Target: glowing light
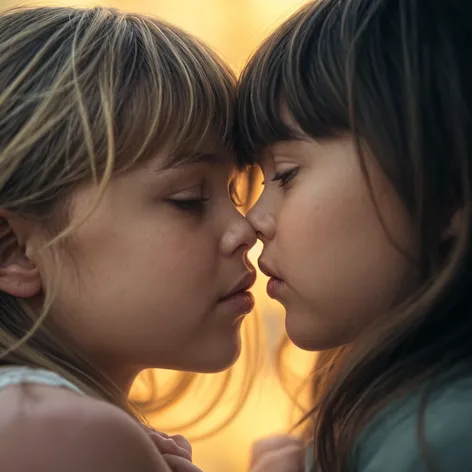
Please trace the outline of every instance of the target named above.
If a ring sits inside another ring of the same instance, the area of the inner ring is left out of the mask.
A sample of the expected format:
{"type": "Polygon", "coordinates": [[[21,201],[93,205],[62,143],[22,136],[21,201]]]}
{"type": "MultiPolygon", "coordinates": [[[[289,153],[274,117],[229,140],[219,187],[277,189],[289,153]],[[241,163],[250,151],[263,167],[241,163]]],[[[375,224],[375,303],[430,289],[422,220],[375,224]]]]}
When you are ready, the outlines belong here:
{"type": "MultiPolygon", "coordinates": [[[[182,27],[203,39],[220,53],[236,71],[240,70],[248,57],[258,44],[280,21],[306,1],[299,0],[92,0],[61,0],[60,5],[79,6],[104,5],[158,16],[182,27]]],[[[273,368],[268,365],[262,373],[243,411],[230,426],[213,437],[194,444],[194,460],[206,472],[238,472],[246,469],[251,442],[269,434],[286,432],[290,426],[291,410],[290,402],[279,386],[273,368]]],[[[268,359],[273,355],[273,350],[283,330],[283,311],[277,303],[269,299],[265,293],[266,277],[260,274],[254,289],[258,310],[261,314],[268,341],[268,359]]],[[[204,389],[187,396],[179,405],[149,419],[155,426],[182,423],[190,411],[198,408],[205,393],[204,389]]],[[[313,362],[313,355],[290,348],[289,359],[297,374],[304,376],[313,362]]],[[[201,427],[205,429],[219,422],[224,414],[218,406],[201,427]]],[[[173,372],[159,372],[160,385],[172,382],[173,372]]],[[[0,0],[0,9],[22,4],[22,0],[0,0]]],[[[259,242],[251,252],[251,260],[255,262],[262,248],[259,242]]],[[[59,1],[35,1],[36,5],[58,5],[59,1]]],[[[139,383],[134,387],[137,394],[145,387],[139,383]]]]}

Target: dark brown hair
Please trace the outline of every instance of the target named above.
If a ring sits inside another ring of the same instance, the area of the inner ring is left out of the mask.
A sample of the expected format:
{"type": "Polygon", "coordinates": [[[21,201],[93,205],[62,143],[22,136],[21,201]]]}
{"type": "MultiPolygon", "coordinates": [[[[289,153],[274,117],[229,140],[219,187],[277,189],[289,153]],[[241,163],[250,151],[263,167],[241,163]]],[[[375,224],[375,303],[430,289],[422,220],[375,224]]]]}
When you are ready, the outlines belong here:
{"type": "MultiPolygon", "coordinates": [[[[378,323],[350,345],[321,355],[313,380],[313,409],[310,415],[315,421],[315,453],[320,471],[327,472],[345,471],[356,439],[366,423],[386,404],[417,387],[453,375],[463,375],[472,371],[472,251],[470,231],[472,219],[471,191],[472,179],[472,65],[470,51],[472,47],[471,6],[468,0],[322,0],[308,4],[291,17],[266,40],[249,62],[240,79],[237,125],[240,142],[240,165],[255,165],[262,150],[275,142],[296,138],[295,132],[282,119],[281,108],[285,107],[303,132],[314,139],[330,139],[345,133],[353,134],[366,182],[370,186],[364,159],[365,149],[374,156],[397,192],[413,221],[419,246],[418,254],[408,254],[420,270],[421,280],[414,292],[399,304],[389,317],[379,317],[378,323]],[[444,240],[452,216],[460,210],[460,227],[454,237],[444,240]]],[[[422,397],[418,431],[420,442],[427,457],[428,452],[422,431],[422,417],[427,400],[427,390],[422,397]]]]}

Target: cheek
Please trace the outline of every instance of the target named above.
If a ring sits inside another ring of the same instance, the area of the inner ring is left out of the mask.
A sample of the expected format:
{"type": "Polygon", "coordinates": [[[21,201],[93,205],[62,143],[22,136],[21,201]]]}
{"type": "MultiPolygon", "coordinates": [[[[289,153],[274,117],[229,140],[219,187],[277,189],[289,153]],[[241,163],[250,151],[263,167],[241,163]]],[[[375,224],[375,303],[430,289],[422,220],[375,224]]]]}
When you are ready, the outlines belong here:
{"type": "Polygon", "coordinates": [[[307,179],[287,192],[277,219],[277,240],[280,257],[287,255],[287,262],[293,260],[292,275],[301,281],[303,273],[324,270],[318,265],[325,257],[333,263],[333,257],[341,250],[348,250],[356,226],[365,226],[364,217],[359,209],[363,207],[355,202],[362,197],[354,186],[338,185],[339,180],[319,177],[307,179]],[[312,264],[314,260],[318,261],[317,265],[312,264]]]}
{"type": "MultiPolygon", "coordinates": [[[[161,240],[153,242],[153,247],[148,250],[156,252],[154,267],[149,268],[159,279],[161,286],[166,287],[172,292],[180,292],[179,298],[182,298],[182,293],[198,295],[201,290],[202,297],[206,296],[210,287],[215,287],[217,273],[218,243],[212,235],[204,231],[180,231],[167,233],[161,240]]],[[[145,253],[143,255],[143,264],[147,266],[145,253]]],[[[186,300],[178,300],[181,302],[186,300]]]]}
{"type": "MultiPolygon", "coordinates": [[[[339,174],[331,179],[327,177],[318,183],[314,179],[311,184],[288,193],[278,220],[277,245],[278,257],[282,259],[280,269],[299,296],[298,302],[311,312],[321,316],[332,316],[338,319],[362,320],[363,316],[371,316],[387,309],[393,302],[410,268],[407,260],[392,244],[381,224],[361,175],[349,173],[344,178],[339,174]]],[[[410,249],[412,237],[407,218],[391,190],[381,185],[375,197],[392,239],[405,249],[410,249]]]]}
{"type": "Polygon", "coordinates": [[[212,240],[204,231],[178,231],[169,223],[164,231],[142,227],[139,232],[124,229],[100,244],[83,239],[79,252],[67,258],[59,297],[54,308],[56,321],[69,332],[80,346],[90,352],[121,352],[141,346],[154,346],[186,341],[186,336],[198,327],[211,308],[216,291],[216,251],[212,240]]]}
{"type": "Polygon", "coordinates": [[[129,304],[145,305],[147,300],[155,307],[161,307],[163,311],[169,311],[176,307],[207,298],[210,286],[215,282],[216,251],[211,238],[205,237],[205,233],[197,230],[191,233],[184,231],[173,231],[169,228],[154,237],[117,241],[109,248],[109,252],[101,255],[101,264],[97,267],[96,276],[103,280],[112,279],[113,283],[107,288],[117,293],[117,300],[122,299],[129,304]]]}

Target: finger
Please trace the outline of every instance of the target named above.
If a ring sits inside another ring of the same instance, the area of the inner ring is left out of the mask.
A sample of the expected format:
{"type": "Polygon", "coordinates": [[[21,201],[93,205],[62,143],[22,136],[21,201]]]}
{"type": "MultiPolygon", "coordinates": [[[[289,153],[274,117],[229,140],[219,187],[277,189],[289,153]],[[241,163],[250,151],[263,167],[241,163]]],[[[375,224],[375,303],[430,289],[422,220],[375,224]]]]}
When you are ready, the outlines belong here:
{"type": "Polygon", "coordinates": [[[191,455],[192,455],[192,449],[191,445],[187,439],[184,436],[180,435],[176,435],[170,436],[167,434],[163,432],[152,429],[148,427],[146,427],[146,428],[150,434],[157,434],[157,435],[167,439],[173,439],[176,444],[184,449],[191,455]]]}
{"type": "Polygon", "coordinates": [[[184,449],[189,453],[190,457],[192,457],[192,447],[188,440],[183,436],[181,435],[172,435],[174,436],[170,436],[170,439],[174,440],[178,446],[179,446],[184,449]]]}
{"type": "Polygon", "coordinates": [[[292,436],[282,435],[277,435],[255,442],[252,448],[252,459],[251,464],[258,460],[257,459],[271,451],[278,450],[287,446],[293,445],[298,447],[303,448],[304,446],[303,442],[298,438],[292,436]]]}
{"type": "Polygon", "coordinates": [[[191,462],[192,461],[192,457],[188,450],[180,446],[176,441],[171,438],[165,438],[159,434],[153,433],[148,434],[152,440],[162,454],[166,454],[166,453],[183,457],[185,459],[191,462]]]}
{"type": "Polygon", "coordinates": [[[204,472],[199,468],[197,467],[189,461],[181,457],[173,455],[168,454],[164,454],[163,456],[166,462],[170,467],[173,472],[204,472]]]}
{"type": "Polygon", "coordinates": [[[167,434],[163,432],[155,430],[154,428],[148,426],[144,426],[145,429],[147,433],[152,434],[156,434],[164,438],[169,438],[171,437],[167,434]]]}
{"type": "Polygon", "coordinates": [[[154,433],[162,436],[167,438],[170,436],[165,433],[157,430],[150,426],[144,425],[143,424],[144,429],[149,433],[154,433]]]}
{"type": "Polygon", "coordinates": [[[277,450],[273,450],[264,454],[264,455],[258,458],[251,466],[251,472],[303,472],[304,468],[304,449],[297,445],[289,445],[277,450]]]}

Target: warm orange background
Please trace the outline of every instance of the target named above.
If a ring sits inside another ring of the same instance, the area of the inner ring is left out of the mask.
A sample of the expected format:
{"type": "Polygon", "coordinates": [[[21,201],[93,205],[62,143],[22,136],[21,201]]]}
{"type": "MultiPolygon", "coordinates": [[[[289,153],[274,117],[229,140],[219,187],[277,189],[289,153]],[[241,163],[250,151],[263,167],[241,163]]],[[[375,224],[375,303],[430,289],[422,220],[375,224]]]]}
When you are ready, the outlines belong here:
{"type": "MultiPolygon", "coordinates": [[[[230,64],[236,72],[240,71],[248,57],[266,35],[293,11],[305,2],[300,0],[96,0],[92,2],[85,0],[66,0],[55,2],[41,1],[25,2],[29,5],[59,5],[82,6],[105,5],[127,10],[155,15],[178,25],[202,38],[219,52],[230,64]]],[[[255,439],[274,433],[287,431],[291,423],[291,404],[281,389],[270,366],[275,346],[283,331],[283,313],[279,306],[265,295],[265,277],[260,275],[255,290],[258,311],[261,317],[267,340],[266,355],[266,367],[260,369],[260,377],[246,405],[234,422],[221,432],[210,438],[194,443],[194,461],[206,472],[240,472],[246,470],[250,446],[255,439]]],[[[151,417],[151,421],[157,428],[182,423],[199,407],[211,390],[214,377],[205,375],[206,387],[195,388],[176,406],[163,414],[151,417]]],[[[301,375],[305,374],[312,361],[312,357],[293,348],[289,353],[291,367],[301,375]]],[[[210,428],[223,418],[225,404],[217,407],[212,415],[203,421],[197,432],[210,428]]],[[[23,0],[0,0],[0,8],[24,4],[23,0]]],[[[166,381],[172,373],[158,372],[159,379],[166,381]]],[[[252,260],[256,259],[261,248],[259,244],[252,252],[252,260]]],[[[232,388],[237,390],[237,381],[232,388]]],[[[225,397],[224,403],[230,401],[225,397]]]]}

